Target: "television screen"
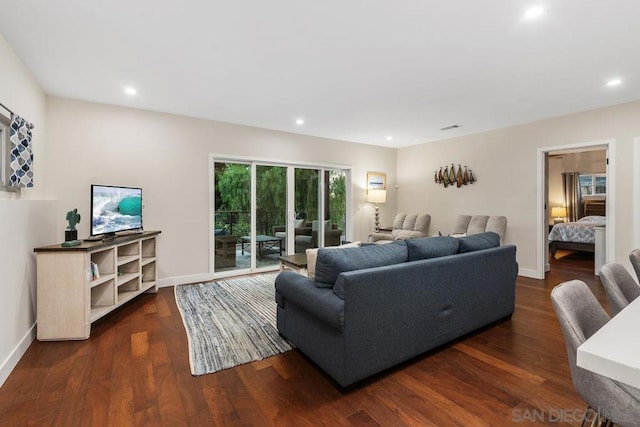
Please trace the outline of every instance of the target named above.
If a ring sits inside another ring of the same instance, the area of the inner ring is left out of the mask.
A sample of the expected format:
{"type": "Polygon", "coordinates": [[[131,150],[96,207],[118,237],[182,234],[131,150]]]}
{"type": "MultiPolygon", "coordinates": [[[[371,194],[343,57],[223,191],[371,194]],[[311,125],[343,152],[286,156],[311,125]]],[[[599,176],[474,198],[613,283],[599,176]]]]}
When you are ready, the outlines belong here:
{"type": "Polygon", "coordinates": [[[98,185],[91,185],[91,210],[92,214],[91,223],[91,235],[113,234],[117,232],[131,230],[142,230],[142,189],[138,188],[98,185]]]}

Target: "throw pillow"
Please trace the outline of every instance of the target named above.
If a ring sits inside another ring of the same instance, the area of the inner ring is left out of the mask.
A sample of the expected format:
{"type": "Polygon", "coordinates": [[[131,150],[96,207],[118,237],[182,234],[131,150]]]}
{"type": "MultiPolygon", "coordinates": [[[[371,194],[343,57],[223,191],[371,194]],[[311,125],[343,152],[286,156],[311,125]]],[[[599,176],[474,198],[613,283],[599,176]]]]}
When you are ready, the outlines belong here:
{"type": "MultiPolygon", "coordinates": [[[[307,265],[307,273],[309,278],[315,279],[315,274],[317,257],[319,248],[313,248],[311,249],[306,249],[307,265]]],[[[324,249],[341,248],[346,248],[361,247],[361,241],[354,242],[345,244],[339,246],[327,247],[324,249]]]]}
{"type": "Polygon", "coordinates": [[[457,254],[459,247],[459,240],[452,237],[443,236],[439,237],[419,238],[405,240],[408,248],[408,260],[411,261],[433,258],[457,254]]]}
{"type": "Polygon", "coordinates": [[[498,234],[494,232],[485,232],[483,233],[475,234],[473,235],[459,238],[459,253],[469,252],[491,248],[500,246],[500,238],[498,234]]]}

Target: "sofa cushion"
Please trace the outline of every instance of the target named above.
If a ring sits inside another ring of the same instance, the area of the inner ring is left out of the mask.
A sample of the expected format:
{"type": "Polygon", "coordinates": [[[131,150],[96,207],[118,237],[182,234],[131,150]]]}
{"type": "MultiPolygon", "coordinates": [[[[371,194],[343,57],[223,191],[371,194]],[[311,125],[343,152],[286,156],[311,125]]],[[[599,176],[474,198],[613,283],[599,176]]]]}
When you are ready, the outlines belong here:
{"type": "Polygon", "coordinates": [[[471,215],[458,215],[455,220],[455,222],[452,233],[450,234],[464,234],[466,235],[470,220],[471,220],[471,215]]]}
{"type": "Polygon", "coordinates": [[[395,264],[407,261],[408,257],[407,247],[405,241],[399,241],[384,245],[369,245],[358,248],[337,248],[331,249],[323,248],[319,249],[316,264],[316,268],[315,285],[319,287],[333,287],[338,275],[343,272],[376,267],[395,264]]]}
{"type": "Polygon", "coordinates": [[[462,237],[458,239],[459,243],[459,253],[469,252],[491,248],[500,246],[500,237],[497,233],[493,232],[485,232],[483,233],[475,234],[470,236],[462,237]]]}
{"type": "Polygon", "coordinates": [[[402,226],[407,215],[408,214],[402,213],[398,213],[393,220],[392,229],[402,229],[402,226]]]}
{"type": "MultiPolygon", "coordinates": [[[[326,220],[324,221],[323,222],[324,230],[330,230],[332,227],[332,221],[330,220],[326,220]]],[[[317,220],[313,220],[312,223],[312,231],[318,231],[319,226],[319,222],[317,220]]]]}
{"type": "Polygon", "coordinates": [[[418,214],[407,214],[403,222],[402,229],[405,230],[414,230],[418,216],[418,214]]]}
{"type": "Polygon", "coordinates": [[[473,215],[470,220],[466,231],[467,235],[472,235],[479,234],[485,232],[487,223],[490,217],[486,215],[473,215]]]}
{"type": "Polygon", "coordinates": [[[430,237],[410,239],[405,241],[408,249],[408,261],[413,261],[450,255],[458,253],[459,247],[459,240],[452,237],[442,236],[444,237],[430,237]]]}
{"type": "MultiPolygon", "coordinates": [[[[307,269],[307,273],[308,277],[314,279],[315,275],[317,256],[319,248],[312,248],[306,249],[307,269]]],[[[353,248],[361,246],[361,241],[356,241],[358,242],[353,242],[344,244],[339,246],[333,246],[325,247],[326,249],[347,248],[353,248]]]]}

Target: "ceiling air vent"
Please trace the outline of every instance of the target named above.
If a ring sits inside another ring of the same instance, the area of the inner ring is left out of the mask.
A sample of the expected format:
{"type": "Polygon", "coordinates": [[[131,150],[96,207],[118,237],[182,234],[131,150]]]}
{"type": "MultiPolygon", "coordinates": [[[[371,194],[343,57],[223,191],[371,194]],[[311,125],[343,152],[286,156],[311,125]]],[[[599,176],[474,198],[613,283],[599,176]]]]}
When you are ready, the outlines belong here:
{"type": "Polygon", "coordinates": [[[456,124],[441,128],[440,130],[443,131],[454,129],[461,127],[461,125],[457,124],[456,124]]]}

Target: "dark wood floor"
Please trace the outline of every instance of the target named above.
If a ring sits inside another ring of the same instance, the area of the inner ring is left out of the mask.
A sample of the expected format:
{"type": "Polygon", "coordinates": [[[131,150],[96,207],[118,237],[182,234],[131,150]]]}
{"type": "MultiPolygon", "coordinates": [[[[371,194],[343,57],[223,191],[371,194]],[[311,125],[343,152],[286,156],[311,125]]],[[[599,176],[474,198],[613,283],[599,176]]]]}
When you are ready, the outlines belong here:
{"type": "Polygon", "coordinates": [[[552,263],[552,269],[545,281],[518,277],[515,315],[511,319],[415,359],[345,392],[338,389],[328,378],[297,350],[213,374],[196,377],[190,375],[186,336],[171,288],[165,288],[155,295],[144,295],[93,325],[91,339],[78,342],[34,342],[0,390],[0,425],[73,425],[84,426],[169,425],[220,426],[239,425],[342,425],[346,426],[449,425],[477,426],[548,425],[579,425],[579,422],[555,422],[560,418],[570,421],[570,417],[586,406],[572,388],[563,339],[549,300],[550,290],[560,282],[576,278],[585,281],[602,302],[605,298],[599,280],[593,274],[593,259],[569,256],[552,263]]]}

